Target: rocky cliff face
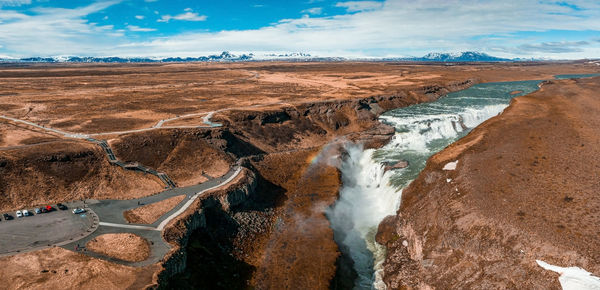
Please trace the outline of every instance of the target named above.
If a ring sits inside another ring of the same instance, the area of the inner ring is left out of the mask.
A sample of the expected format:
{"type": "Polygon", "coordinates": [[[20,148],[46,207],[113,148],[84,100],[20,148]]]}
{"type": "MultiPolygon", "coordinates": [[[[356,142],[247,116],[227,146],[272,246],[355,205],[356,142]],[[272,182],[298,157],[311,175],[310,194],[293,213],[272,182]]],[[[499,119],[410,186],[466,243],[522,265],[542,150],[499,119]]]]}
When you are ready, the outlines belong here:
{"type": "Polygon", "coordinates": [[[388,217],[380,225],[376,240],[388,248],[385,264],[384,282],[392,289],[404,288],[439,289],[560,289],[557,273],[546,271],[536,264],[537,259],[562,267],[576,266],[600,276],[600,242],[598,232],[600,202],[596,188],[600,178],[595,173],[600,166],[600,131],[597,125],[600,121],[600,103],[596,93],[600,87],[597,79],[547,82],[537,93],[514,99],[510,107],[501,115],[487,121],[468,135],[431,158],[422,172],[403,192],[402,203],[397,215],[388,217]],[[455,170],[442,170],[446,163],[459,161],[455,170]]]}
{"type": "Polygon", "coordinates": [[[377,117],[382,113],[388,110],[423,102],[432,101],[449,92],[466,88],[474,84],[475,80],[466,81],[441,85],[433,85],[416,90],[388,96],[377,96],[359,99],[316,102],[294,105],[283,105],[278,109],[244,110],[227,111],[214,116],[217,122],[224,123],[236,136],[266,153],[305,149],[321,146],[337,137],[344,136],[352,140],[364,141],[369,140],[381,144],[386,142],[389,135],[393,133],[393,129],[377,122],[377,117]]]}
{"type": "MultiPolygon", "coordinates": [[[[325,209],[336,201],[340,183],[338,169],[318,160],[326,160],[329,153],[321,150],[323,146],[338,138],[366,143],[369,148],[384,145],[394,135],[394,129],[377,121],[377,116],[387,110],[434,99],[449,91],[471,86],[473,80],[459,83],[390,96],[381,96],[355,100],[332,101],[302,104],[272,109],[227,111],[215,116],[215,122],[226,124],[223,128],[212,131],[209,143],[217,145],[231,156],[246,158],[245,166],[256,175],[256,187],[253,192],[239,191],[228,191],[219,197],[204,201],[203,206],[214,204],[203,210],[207,225],[195,231],[185,249],[188,253],[186,271],[162,282],[170,287],[200,287],[210,281],[214,287],[241,288],[251,286],[260,288],[297,287],[312,289],[324,289],[329,288],[335,275],[339,254],[328,222],[324,214],[325,209]]],[[[192,233],[193,229],[183,226],[179,231],[192,233]]]]}
{"type": "MultiPolygon", "coordinates": [[[[166,289],[185,287],[197,287],[194,285],[206,285],[219,282],[215,277],[237,273],[235,268],[227,270],[227,266],[236,265],[240,266],[243,262],[231,256],[234,245],[231,239],[239,235],[238,227],[232,226],[231,217],[239,213],[237,208],[244,204],[251,203],[256,194],[257,179],[252,171],[244,170],[236,182],[228,187],[209,193],[193,205],[184,216],[180,218],[172,225],[166,228],[163,234],[165,239],[176,246],[174,251],[163,261],[163,269],[157,277],[159,288],[166,289]],[[207,252],[210,256],[207,260],[207,252]]],[[[232,286],[244,285],[246,281],[233,278],[227,279],[223,278],[224,283],[233,283],[232,286]]]]}

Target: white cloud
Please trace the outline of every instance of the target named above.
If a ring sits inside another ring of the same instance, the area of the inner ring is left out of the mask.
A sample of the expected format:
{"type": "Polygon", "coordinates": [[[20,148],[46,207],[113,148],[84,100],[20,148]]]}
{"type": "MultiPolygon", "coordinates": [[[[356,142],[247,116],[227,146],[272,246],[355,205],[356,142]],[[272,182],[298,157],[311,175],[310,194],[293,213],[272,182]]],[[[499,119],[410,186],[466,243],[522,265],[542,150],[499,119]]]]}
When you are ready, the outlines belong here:
{"type": "Polygon", "coordinates": [[[0,7],[5,6],[12,7],[26,5],[31,4],[31,0],[0,0],[0,7]]]}
{"type": "Polygon", "coordinates": [[[174,16],[168,15],[164,15],[159,19],[156,21],[161,22],[168,22],[171,20],[192,21],[204,21],[208,18],[206,17],[208,16],[202,15],[197,14],[199,13],[189,12],[190,11],[174,16]]]}
{"type": "Polygon", "coordinates": [[[302,13],[314,15],[318,15],[322,14],[322,10],[324,10],[320,7],[315,7],[313,8],[305,9],[300,12],[302,13]]]}
{"type": "MultiPolygon", "coordinates": [[[[0,53],[22,56],[65,54],[142,56],[194,56],[207,52],[215,52],[225,50],[243,52],[280,51],[302,51],[317,55],[367,56],[421,55],[431,51],[448,51],[477,50],[485,52],[497,52],[500,57],[518,57],[545,56],[559,58],[573,58],[596,57],[600,54],[600,43],[586,39],[553,39],[554,32],[543,39],[519,36],[518,31],[530,31],[540,33],[551,30],[600,30],[600,3],[595,0],[581,0],[577,2],[578,11],[549,1],[527,0],[490,1],[486,0],[387,0],[378,9],[369,1],[341,2],[337,4],[353,13],[344,15],[303,17],[295,19],[285,19],[259,29],[185,33],[169,36],[138,38],[128,38],[126,32],[111,27],[90,23],[84,18],[89,14],[98,12],[117,2],[99,2],[76,9],[38,8],[33,15],[0,9],[0,42],[3,46],[0,53]],[[580,41],[589,41],[586,45],[576,45],[580,41]],[[563,45],[571,49],[560,49],[563,45]]],[[[158,21],[165,22],[177,20],[204,21],[207,17],[190,11],[177,15],[164,15],[158,21]]]]}
{"type": "Polygon", "coordinates": [[[136,15],[135,18],[139,20],[143,20],[145,17],[146,16],[140,15],[136,15]]]}
{"type": "Polygon", "coordinates": [[[590,44],[589,42],[585,41],[569,42],[571,41],[562,41],[560,42],[547,42],[527,44],[519,45],[517,49],[528,52],[549,53],[559,53],[580,52],[584,51],[583,46],[586,46],[590,44]]]}
{"type": "Polygon", "coordinates": [[[345,8],[349,12],[358,12],[363,11],[374,10],[379,9],[383,7],[383,2],[371,1],[350,1],[346,2],[340,2],[336,3],[336,7],[340,7],[345,8]]]}
{"type": "Polygon", "coordinates": [[[138,26],[132,25],[128,25],[127,27],[130,31],[139,32],[147,32],[156,31],[156,29],[150,28],[143,28],[138,26]]]}
{"type": "Polygon", "coordinates": [[[116,31],[112,25],[101,25],[90,23],[84,19],[87,15],[101,11],[121,1],[105,1],[94,3],[87,6],[72,9],[58,8],[38,8],[32,9],[33,15],[26,14],[9,10],[0,10],[0,41],[4,46],[3,51],[17,57],[38,55],[40,56],[83,53],[88,54],[96,54],[107,48],[124,35],[116,31]]]}
{"type": "MultiPolygon", "coordinates": [[[[207,51],[229,50],[234,51],[301,51],[323,55],[381,56],[398,55],[422,55],[430,51],[451,51],[474,50],[487,51],[498,44],[487,40],[487,36],[497,34],[508,34],[521,31],[576,30],[600,30],[600,2],[584,0],[577,4],[583,9],[578,15],[565,14],[566,8],[559,5],[549,4],[541,4],[535,0],[495,2],[497,1],[457,0],[424,0],[409,2],[398,0],[388,0],[378,9],[331,17],[316,17],[282,20],[276,24],[259,29],[214,32],[190,33],[129,44],[120,48],[124,52],[135,46],[135,51],[161,52],[165,54],[190,54],[200,50],[207,51]]],[[[600,45],[584,47],[576,54],[561,54],[554,57],[585,57],[595,54],[600,56],[600,45]]],[[[501,56],[539,56],[537,52],[516,51],[504,52],[501,56]]],[[[513,44],[513,48],[531,42],[530,40],[518,39],[513,44]]],[[[358,6],[345,3],[346,7],[358,8],[358,6]]],[[[553,56],[552,51],[546,55],[553,56]]]]}

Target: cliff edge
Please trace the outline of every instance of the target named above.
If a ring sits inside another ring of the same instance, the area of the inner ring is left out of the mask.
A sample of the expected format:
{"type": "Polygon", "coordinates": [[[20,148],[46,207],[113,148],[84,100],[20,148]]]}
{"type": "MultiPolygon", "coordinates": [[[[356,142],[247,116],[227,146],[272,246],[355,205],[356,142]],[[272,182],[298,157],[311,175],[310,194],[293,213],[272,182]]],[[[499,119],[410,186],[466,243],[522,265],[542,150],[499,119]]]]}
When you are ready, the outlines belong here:
{"type": "Polygon", "coordinates": [[[384,280],[389,288],[488,289],[560,289],[557,273],[545,270],[536,264],[537,259],[562,267],[576,266],[584,269],[596,276],[600,275],[600,244],[598,228],[600,221],[600,199],[598,193],[600,161],[600,100],[597,93],[600,88],[599,78],[546,82],[538,92],[515,99],[504,113],[487,121],[465,137],[432,157],[423,171],[403,192],[402,203],[397,215],[388,217],[380,224],[377,238],[388,250],[384,268],[384,280]]]}

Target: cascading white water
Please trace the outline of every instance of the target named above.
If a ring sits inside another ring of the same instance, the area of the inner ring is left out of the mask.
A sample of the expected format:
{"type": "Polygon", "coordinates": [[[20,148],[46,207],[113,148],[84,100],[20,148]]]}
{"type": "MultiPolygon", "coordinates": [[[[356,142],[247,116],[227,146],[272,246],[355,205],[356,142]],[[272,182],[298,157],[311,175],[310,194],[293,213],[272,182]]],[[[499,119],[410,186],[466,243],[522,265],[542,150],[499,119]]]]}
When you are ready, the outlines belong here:
{"type": "Polygon", "coordinates": [[[463,108],[463,111],[455,113],[446,112],[435,114],[412,116],[382,116],[381,120],[392,125],[400,131],[394,137],[391,143],[382,149],[409,150],[424,153],[436,153],[431,151],[439,148],[431,148],[431,142],[435,140],[451,140],[463,135],[473,128],[490,118],[497,115],[507,107],[507,104],[485,106],[480,108],[463,108]]]}
{"type": "Polygon", "coordinates": [[[392,171],[384,172],[383,165],[371,159],[372,150],[363,151],[362,147],[358,145],[350,145],[345,148],[348,154],[341,164],[340,169],[342,176],[343,187],[340,192],[340,197],[335,206],[326,213],[340,241],[351,250],[349,254],[354,262],[354,267],[358,275],[355,287],[361,289],[370,288],[373,283],[373,257],[381,255],[381,247],[378,248],[374,240],[375,232],[380,221],[386,216],[392,214],[398,209],[400,191],[388,185],[392,171]]]}
{"type": "Polygon", "coordinates": [[[348,250],[358,276],[354,284],[354,289],[386,289],[381,279],[382,264],[385,257],[385,248],[375,242],[375,237],[378,225],[386,216],[395,214],[399,207],[402,189],[414,179],[425,166],[426,160],[432,155],[466,134],[471,129],[503,111],[513,96],[510,92],[520,90],[524,94],[537,90],[539,81],[527,81],[523,82],[482,84],[463,91],[450,94],[434,103],[421,104],[391,111],[381,116],[382,121],[396,128],[396,134],[389,144],[378,150],[364,150],[358,145],[346,145],[347,154],[339,166],[342,176],[343,185],[340,191],[340,199],[326,213],[334,232],[336,241],[348,250]],[[400,161],[409,161],[409,167],[385,172],[383,162],[392,163],[400,161]]]}

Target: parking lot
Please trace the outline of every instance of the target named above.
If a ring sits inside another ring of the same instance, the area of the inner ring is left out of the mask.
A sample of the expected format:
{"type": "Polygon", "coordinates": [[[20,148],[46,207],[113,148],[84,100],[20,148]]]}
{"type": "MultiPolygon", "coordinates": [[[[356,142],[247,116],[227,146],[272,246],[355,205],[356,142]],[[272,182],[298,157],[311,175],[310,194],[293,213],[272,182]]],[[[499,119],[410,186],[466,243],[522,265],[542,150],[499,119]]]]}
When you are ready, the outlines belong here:
{"type": "Polygon", "coordinates": [[[0,214],[2,221],[0,221],[0,255],[31,250],[38,248],[61,244],[79,239],[87,235],[93,230],[94,220],[94,216],[93,212],[88,212],[81,214],[74,214],[70,210],[57,210],[47,213],[43,213],[21,218],[17,218],[14,212],[9,212],[15,219],[7,220],[0,214]]]}

